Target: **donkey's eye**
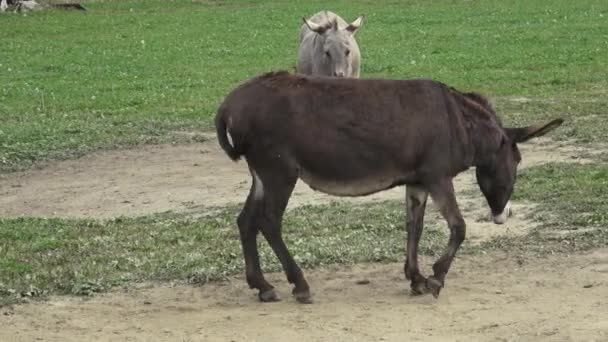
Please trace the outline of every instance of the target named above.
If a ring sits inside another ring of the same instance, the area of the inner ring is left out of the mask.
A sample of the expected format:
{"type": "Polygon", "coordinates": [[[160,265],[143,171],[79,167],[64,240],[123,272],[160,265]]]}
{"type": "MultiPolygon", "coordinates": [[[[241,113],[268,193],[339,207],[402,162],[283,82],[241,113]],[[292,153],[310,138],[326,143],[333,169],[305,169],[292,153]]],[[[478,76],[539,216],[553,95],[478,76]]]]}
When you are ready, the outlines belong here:
{"type": "Polygon", "coordinates": [[[345,54],[347,57],[350,53],[350,50],[347,49],[345,52],[345,54]]]}
{"type": "Polygon", "coordinates": [[[330,52],[328,51],[326,51],[325,54],[328,58],[331,58],[330,52]]]}

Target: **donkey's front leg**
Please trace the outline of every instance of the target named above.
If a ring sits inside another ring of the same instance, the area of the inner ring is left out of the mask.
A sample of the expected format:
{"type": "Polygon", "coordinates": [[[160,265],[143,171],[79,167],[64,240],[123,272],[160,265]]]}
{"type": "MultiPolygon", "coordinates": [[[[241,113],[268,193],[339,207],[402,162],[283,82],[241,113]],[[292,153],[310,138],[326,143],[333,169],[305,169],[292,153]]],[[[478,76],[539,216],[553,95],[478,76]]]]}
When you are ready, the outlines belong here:
{"type": "Polygon", "coordinates": [[[408,185],[406,188],[406,200],[407,214],[406,218],[407,238],[407,254],[404,269],[406,279],[411,281],[410,287],[413,295],[419,295],[428,292],[426,285],[426,278],[420,272],[418,262],[418,247],[423,228],[425,210],[428,194],[424,188],[408,185]]]}
{"type": "Polygon", "coordinates": [[[450,230],[450,235],[446,252],[436,262],[433,266],[434,275],[427,278],[427,288],[432,292],[434,297],[437,298],[441,289],[444,285],[444,280],[457,251],[465,238],[466,226],[465,222],[460,212],[455,196],[452,179],[446,179],[429,186],[429,191],[434,202],[447,222],[450,230]]]}

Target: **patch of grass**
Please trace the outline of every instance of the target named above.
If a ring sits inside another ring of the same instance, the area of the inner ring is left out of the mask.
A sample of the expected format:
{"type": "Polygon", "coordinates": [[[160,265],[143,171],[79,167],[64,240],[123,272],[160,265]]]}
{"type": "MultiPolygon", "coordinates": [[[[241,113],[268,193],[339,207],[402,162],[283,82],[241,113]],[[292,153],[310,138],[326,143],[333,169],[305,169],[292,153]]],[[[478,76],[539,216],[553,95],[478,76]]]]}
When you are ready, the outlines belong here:
{"type": "Polygon", "coordinates": [[[516,238],[498,238],[478,247],[482,249],[501,249],[523,253],[542,254],[560,252],[575,252],[608,246],[608,195],[608,167],[604,165],[549,164],[542,166],[526,169],[521,175],[513,199],[523,199],[533,201],[539,205],[539,210],[535,215],[534,219],[543,222],[540,226],[532,231],[528,236],[516,238]]]}
{"type": "Polygon", "coordinates": [[[587,91],[578,93],[574,92],[563,96],[551,96],[535,98],[519,98],[515,97],[497,98],[496,105],[502,112],[506,126],[525,126],[535,123],[560,117],[565,120],[564,124],[558,129],[551,133],[551,138],[562,139],[571,139],[579,143],[588,143],[593,146],[608,141],[608,99],[604,96],[607,88],[592,88],[587,91]]]}
{"type": "Polygon", "coordinates": [[[0,260],[0,266],[6,273],[10,277],[18,277],[27,273],[31,272],[31,267],[27,264],[10,259],[0,260]]]}
{"type": "Polygon", "coordinates": [[[604,129],[608,72],[605,61],[608,45],[605,30],[608,18],[608,9],[604,0],[506,1],[335,1],[331,2],[245,1],[87,1],[87,13],[55,11],[0,16],[0,25],[11,28],[11,34],[3,38],[0,61],[0,172],[21,169],[43,160],[76,157],[99,148],[113,148],[185,139],[175,131],[201,131],[209,129],[212,117],[224,96],[238,84],[255,75],[274,69],[292,69],[295,64],[301,18],[327,7],[349,20],[366,13],[365,25],[357,34],[363,56],[362,77],[413,78],[434,78],[464,90],[473,90],[498,98],[526,97],[540,100],[528,107],[499,101],[498,112],[504,112],[507,123],[526,122],[558,114],[569,117],[562,134],[590,141],[605,141],[608,130],[604,129]],[[544,101],[557,101],[548,107],[544,101]]]}
{"type": "MultiPolygon", "coordinates": [[[[211,217],[193,219],[169,214],[132,219],[122,218],[106,221],[45,219],[28,218],[0,220],[0,298],[49,293],[66,293],[87,295],[130,282],[157,280],[180,280],[200,283],[220,279],[243,272],[243,260],[236,221],[237,209],[229,209],[211,217]]],[[[359,206],[336,204],[300,208],[287,213],[284,225],[284,238],[294,257],[304,267],[335,263],[380,262],[404,260],[405,246],[403,203],[386,202],[359,206]]],[[[445,230],[428,223],[421,244],[421,253],[441,252],[446,242],[445,230]]],[[[263,268],[267,271],[281,271],[278,260],[260,234],[258,239],[263,268]]]]}

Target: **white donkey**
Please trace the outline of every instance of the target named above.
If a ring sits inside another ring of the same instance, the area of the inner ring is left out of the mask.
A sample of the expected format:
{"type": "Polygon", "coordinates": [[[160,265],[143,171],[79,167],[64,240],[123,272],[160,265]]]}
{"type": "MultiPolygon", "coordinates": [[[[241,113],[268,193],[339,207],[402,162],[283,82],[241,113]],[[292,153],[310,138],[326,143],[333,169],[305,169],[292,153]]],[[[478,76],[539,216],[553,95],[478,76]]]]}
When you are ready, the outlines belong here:
{"type": "Polygon", "coordinates": [[[309,19],[303,18],[304,22],[300,31],[300,46],[298,56],[297,72],[302,74],[328,76],[359,78],[361,61],[361,57],[359,47],[354,37],[355,33],[362,25],[364,16],[360,16],[350,24],[331,11],[320,11],[309,19]]]}

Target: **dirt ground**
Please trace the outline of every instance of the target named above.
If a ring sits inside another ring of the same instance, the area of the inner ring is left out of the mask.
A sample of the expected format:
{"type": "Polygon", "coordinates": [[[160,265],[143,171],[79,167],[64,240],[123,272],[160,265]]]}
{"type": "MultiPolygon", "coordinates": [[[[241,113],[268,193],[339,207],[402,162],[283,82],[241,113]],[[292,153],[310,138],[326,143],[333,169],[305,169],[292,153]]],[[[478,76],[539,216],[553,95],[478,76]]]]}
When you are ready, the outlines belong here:
{"type": "MultiPolygon", "coordinates": [[[[221,284],[210,284],[200,287],[186,285],[146,284],[133,289],[102,294],[93,298],[53,297],[46,302],[0,309],[0,341],[285,341],[402,341],[406,339],[423,341],[603,341],[608,340],[608,253],[608,249],[583,255],[557,256],[545,259],[523,260],[509,255],[463,256],[457,258],[438,301],[429,296],[410,297],[400,264],[330,268],[306,271],[316,302],[312,305],[299,305],[291,298],[289,286],[281,273],[269,275],[284,301],[270,304],[260,304],[241,276],[221,284]],[[371,282],[362,286],[356,282],[365,278],[371,282]]],[[[100,152],[75,160],[50,163],[28,171],[0,175],[0,217],[39,216],[49,217],[108,218],[119,216],[135,216],[168,211],[197,215],[204,215],[225,205],[243,203],[251,182],[244,162],[234,164],[218,148],[214,136],[203,144],[150,146],[134,150],[100,152]]],[[[534,225],[528,215],[534,208],[534,203],[513,203],[514,216],[506,225],[496,226],[488,222],[488,209],[476,188],[474,175],[467,171],[456,179],[459,203],[467,221],[468,239],[475,242],[502,235],[523,234],[534,225]]],[[[522,146],[523,167],[554,161],[585,162],[579,148],[545,139],[522,146]]],[[[289,207],[338,200],[361,202],[404,198],[404,190],[400,188],[367,197],[342,199],[318,193],[299,183],[289,207]]],[[[424,260],[428,271],[433,260],[424,260]]]]}
{"type": "Polygon", "coordinates": [[[272,274],[268,277],[277,287],[282,302],[261,304],[240,277],[221,284],[209,284],[201,287],[152,285],[135,290],[113,292],[86,299],[71,297],[55,297],[44,303],[20,305],[0,316],[0,341],[269,341],[554,341],[608,341],[608,248],[584,255],[557,256],[546,259],[524,260],[506,255],[466,256],[457,258],[438,301],[431,296],[411,297],[402,272],[402,264],[374,265],[320,269],[306,272],[315,301],[312,305],[297,304],[290,294],[290,289],[282,274],[272,274]],[[363,280],[369,280],[369,284],[357,284],[363,280]]]}

